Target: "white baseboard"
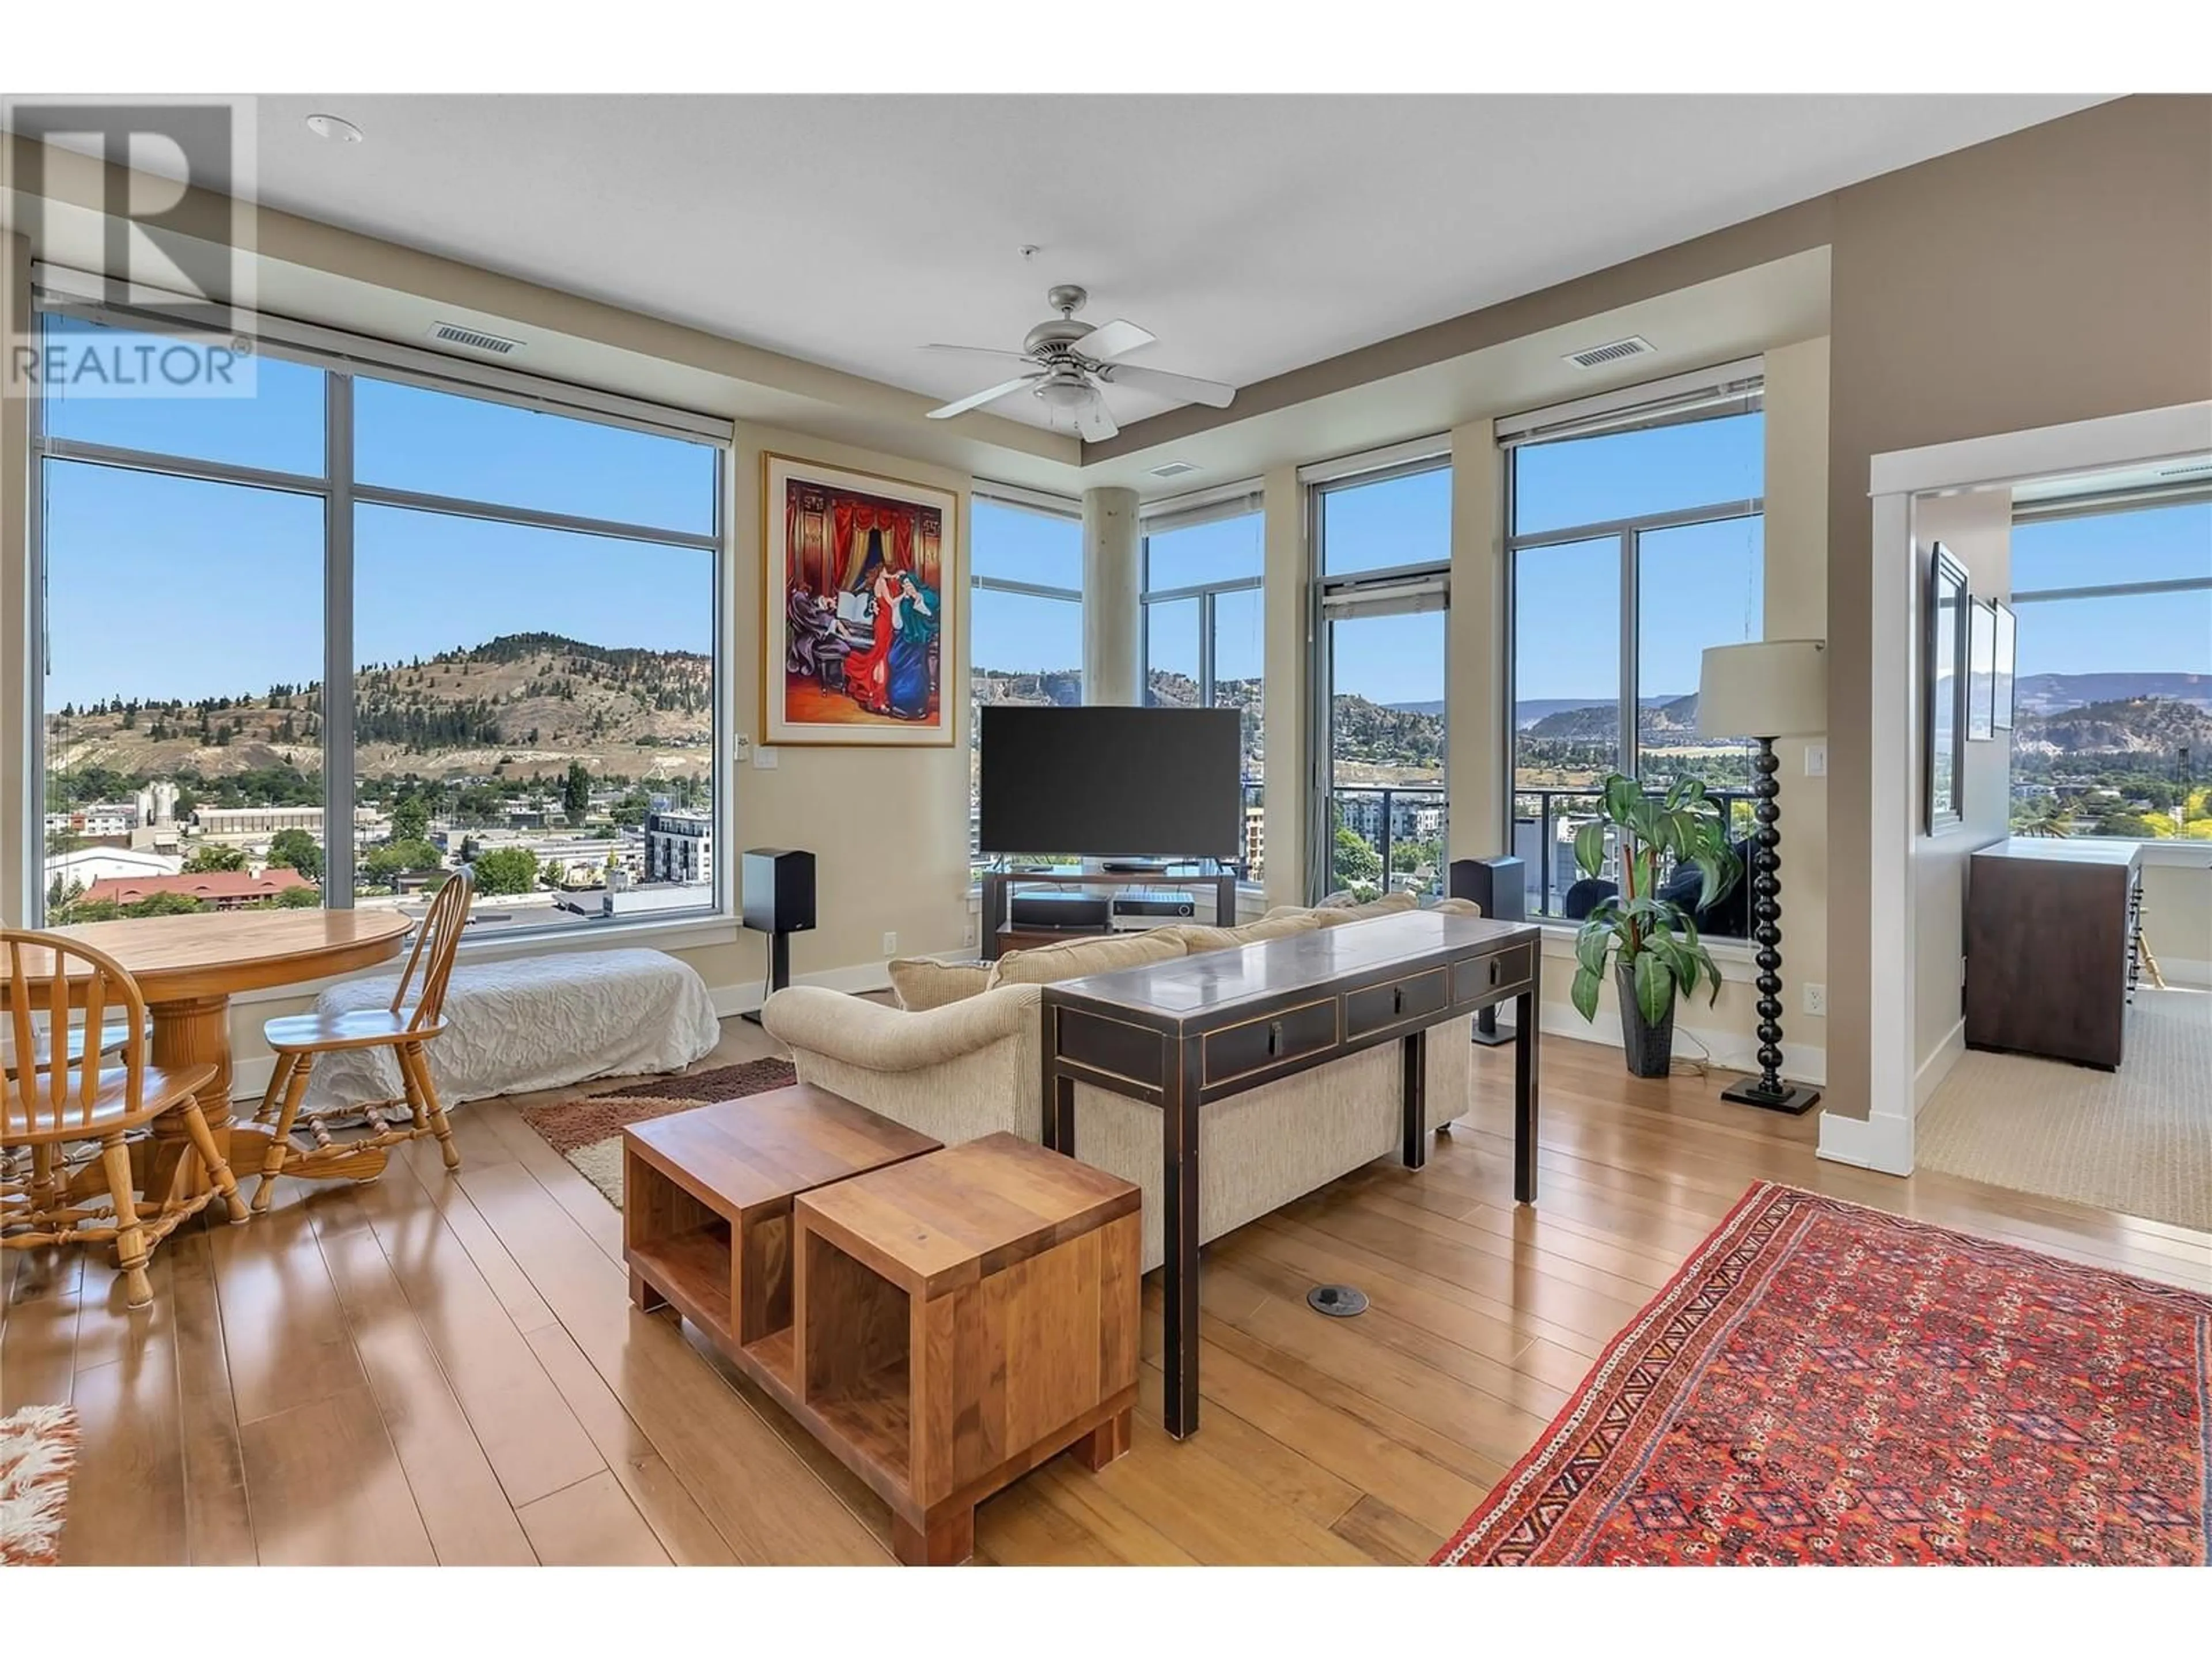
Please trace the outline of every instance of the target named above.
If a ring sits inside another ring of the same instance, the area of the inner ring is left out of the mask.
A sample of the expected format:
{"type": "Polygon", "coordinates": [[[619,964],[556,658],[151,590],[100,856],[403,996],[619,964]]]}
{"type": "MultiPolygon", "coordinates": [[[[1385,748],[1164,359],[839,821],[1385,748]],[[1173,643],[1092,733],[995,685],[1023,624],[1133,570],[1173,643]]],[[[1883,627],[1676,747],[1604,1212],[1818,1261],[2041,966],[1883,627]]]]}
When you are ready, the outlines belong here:
{"type": "MultiPolygon", "coordinates": [[[[1585,1022],[1571,1006],[1542,1000],[1540,1030],[1547,1035],[1598,1043],[1619,1048],[1623,1047],[1618,1013],[1602,1006],[1595,1022],[1585,1022]]],[[[1676,1038],[1689,1037],[1705,1048],[1713,1066],[1720,1070],[1759,1073],[1756,1039],[1739,1033],[1702,1029],[1681,1021],[1677,1014],[1676,1038]]],[[[1787,1079],[1818,1086],[1826,1085],[1826,1054],[1823,1048],[1790,1044],[1784,1039],[1783,1071],[1787,1079]]],[[[1501,1009],[1501,1018],[1510,1020],[1510,1009],[1501,1009]]],[[[1685,1057],[1678,1045],[1677,1058],[1685,1057]]]]}
{"type": "MultiPolygon", "coordinates": [[[[891,984],[887,963],[879,961],[794,975],[793,985],[818,988],[854,994],[888,989],[891,984]]],[[[709,994],[718,1016],[726,1018],[761,1008],[764,1000],[760,981],[749,981],[742,984],[710,988],[709,994]]],[[[945,959],[958,959],[962,952],[945,953],[945,959]]]]}
{"type": "Polygon", "coordinates": [[[1965,1052],[1964,1031],[1965,1023],[1962,1017],[1946,1034],[1935,1050],[1916,1070],[1912,1109],[1916,1116],[1965,1052]]]}
{"type": "Polygon", "coordinates": [[[1895,1113],[1856,1120],[1824,1110],[1820,1116],[1818,1155],[1827,1159],[1903,1177],[1911,1173],[1913,1157],[1913,1126],[1911,1119],[1895,1113]]]}
{"type": "MultiPolygon", "coordinates": [[[[2183,986],[2202,988],[2212,988],[2212,962],[2162,957],[2158,958],[2161,975],[2170,986],[2183,986]]],[[[2140,982],[2147,986],[2149,982],[2147,972],[2140,982]]]]}

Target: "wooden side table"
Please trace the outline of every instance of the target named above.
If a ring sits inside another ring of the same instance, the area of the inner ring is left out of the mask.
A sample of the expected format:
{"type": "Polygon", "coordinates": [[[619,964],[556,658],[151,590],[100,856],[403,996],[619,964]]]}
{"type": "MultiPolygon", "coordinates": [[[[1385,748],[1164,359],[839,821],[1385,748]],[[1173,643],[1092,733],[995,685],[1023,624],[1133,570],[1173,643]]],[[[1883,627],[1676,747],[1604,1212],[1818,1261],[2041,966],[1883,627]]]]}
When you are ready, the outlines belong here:
{"type": "Polygon", "coordinates": [[[1140,1229],[1137,1187],[1004,1132],[811,1191],[795,1200],[797,1376],[799,1416],[892,1507],[896,1553],[908,1565],[957,1564],[973,1553],[975,1505],[1067,1447],[1094,1471],[1128,1449],[1137,1388],[1140,1229]]]}
{"type": "Polygon", "coordinates": [[[790,1219],[794,1196],[811,1188],[936,1150],[940,1145],[824,1090],[799,1085],[625,1127],[624,1234],[632,1301],[647,1310],[669,1303],[733,1355],[749,1344],[769,1343],[781,1349],[781,1368],[788,1372],[792,1297],[790,1219]]]}

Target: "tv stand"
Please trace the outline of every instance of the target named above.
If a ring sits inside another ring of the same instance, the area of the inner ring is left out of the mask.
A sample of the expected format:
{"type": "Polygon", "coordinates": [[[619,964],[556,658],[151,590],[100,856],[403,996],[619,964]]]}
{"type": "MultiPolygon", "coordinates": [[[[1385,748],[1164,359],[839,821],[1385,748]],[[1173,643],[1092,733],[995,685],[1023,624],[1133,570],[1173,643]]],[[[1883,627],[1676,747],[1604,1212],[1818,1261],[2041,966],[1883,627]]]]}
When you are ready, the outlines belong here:
{"type": "Polygon", "coordinates": [[[1172,867],[1169,863],[1154,860],[1101,860],[1100,868],[1104,874],[1118,875],[1165,876],[1172,867]]]}
{"type": "MultiPolygon", "coordinates": [[[[995,961],[1004,951],[1069,938],[1108,936],[1112,930],[1103,926],[1050,930],[1014,927],[1010,921],[1009,899],[1015,883],[1068,887],[1127,885],[1130,872],[1019,872],[1013,871],[988,871],[981,876],[980,939],[985,958],[995,961]]],[[[1236,921],[1237,879],[1233,872],[1224,871],[1213,874],[1155,875],[1146,872],[1143,874],[1147,886],[1214,887],[1216,896],[1216,926],[1232,927],[1236,921]]]]}

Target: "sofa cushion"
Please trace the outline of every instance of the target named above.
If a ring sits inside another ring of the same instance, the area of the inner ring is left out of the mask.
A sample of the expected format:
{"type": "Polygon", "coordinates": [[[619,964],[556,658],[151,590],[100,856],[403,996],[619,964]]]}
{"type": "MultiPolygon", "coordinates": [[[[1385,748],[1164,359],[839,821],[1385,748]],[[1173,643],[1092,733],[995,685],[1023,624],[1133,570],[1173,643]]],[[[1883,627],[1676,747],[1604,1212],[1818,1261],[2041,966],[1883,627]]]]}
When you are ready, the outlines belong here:
{"type": "Polygon", "coordinates": [[[1187,954],[1182,940],[1166,936],[1176,930],[1155,929],[1139,933],[1083,938],[1007,953],[994,963],[990,981],[992,987],[1020,984],[1041,985],[1176,959],[1187,954]]]}
{"type": "Polygon", "coordinates": [[[1322,927],[1332,927],[1416,909],[1418,902],[1412,894],[1398,890],[1363,904],[1333,904],[1326,902],[1308,910],[1297,907],[1280,907],[1269,912],[1263,920],[1273,921],[1289,915],[1311,915],[1322,927]]]}
{"type": "Polygon", "coordinates": [[[1275,915],[1231,928],[1197,924],[1183,924],[1165,931],[1178,936],[1189,955],[1242,946],[1318,930],[1322,924],[1304,911],[1292,909],[1289,914],[1275,915]]]}
{"type": "Polygon", "coordinates": [[[902,1009],[918,1012],[939,1007],[981,993],[990,983],[991,964],[985,962],[948,963],[925,957],[891,960],[887,966],[892,987],[902,1009]]]}

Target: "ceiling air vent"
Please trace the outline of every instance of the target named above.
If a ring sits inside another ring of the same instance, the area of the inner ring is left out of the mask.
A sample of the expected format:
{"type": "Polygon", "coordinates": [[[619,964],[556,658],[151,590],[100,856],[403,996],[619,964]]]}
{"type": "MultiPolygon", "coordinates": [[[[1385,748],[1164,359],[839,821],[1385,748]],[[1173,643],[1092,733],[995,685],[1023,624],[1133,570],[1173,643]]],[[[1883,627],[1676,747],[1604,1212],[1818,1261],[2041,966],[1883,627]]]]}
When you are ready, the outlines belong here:
{"type": "Polygon", "coordinates": [[[1656,349],[1645,339],[1639,336],[1632,337],[1565,355],[1565,361],[1578,368],[1587,369],[1606,365],[1632,357],[1653,353],[1656,349]]]}
{"type": "Polygon", "coordinates": [[[440,321],[430,330],[430,338],[440,343],[499,356],[506,356],[520,348],[522,342],[492,335],[473,329],[440,321]]]}
{"type": "Polygon", "coordinates": [[[1171,460],[1149,470],[1149,476],[1163,479],[1169,479],[1188,475],[1200,470],[1195,465],[1179,460],[1171,460]]]}

